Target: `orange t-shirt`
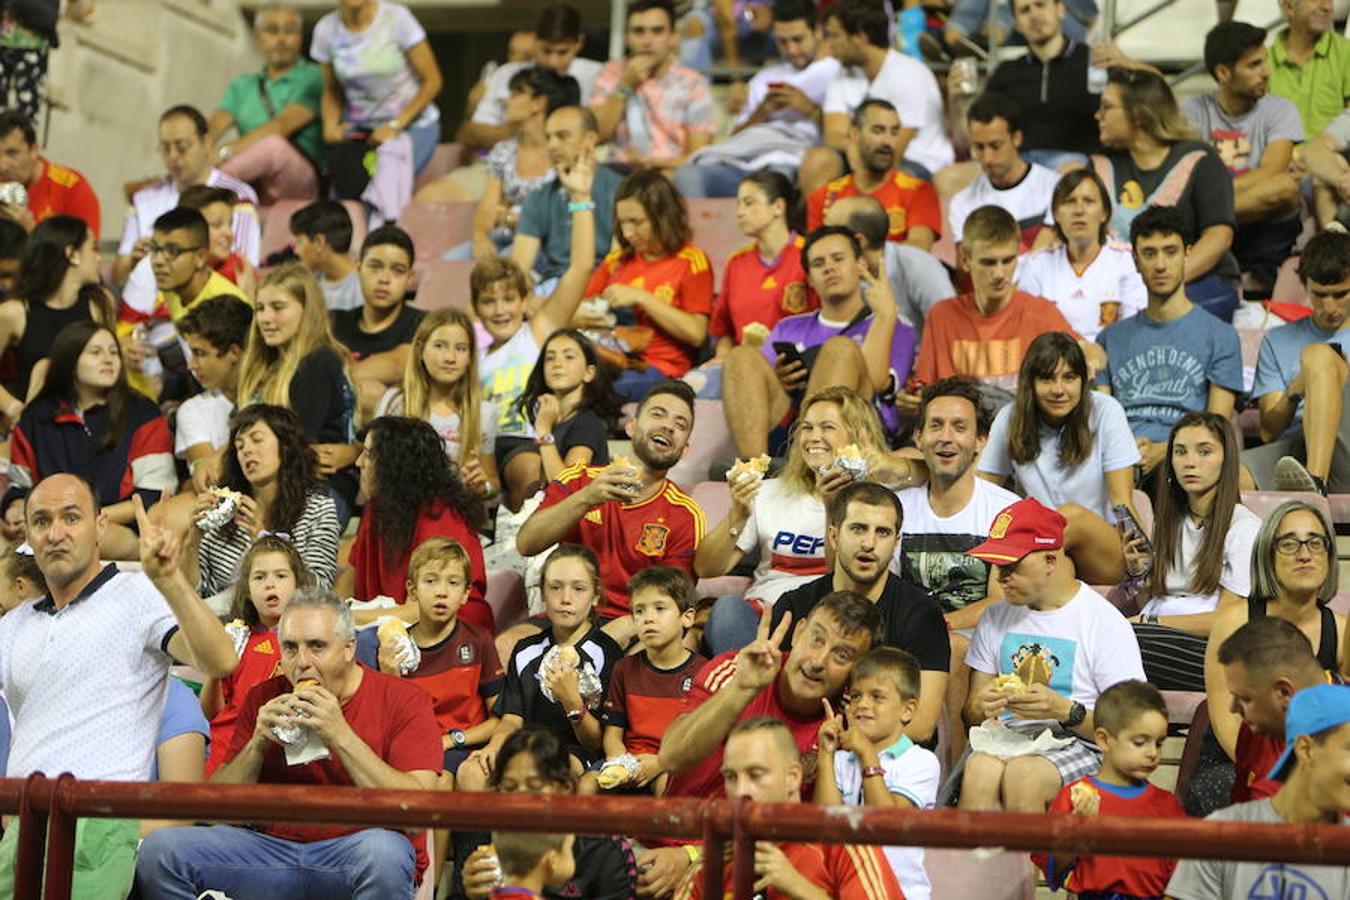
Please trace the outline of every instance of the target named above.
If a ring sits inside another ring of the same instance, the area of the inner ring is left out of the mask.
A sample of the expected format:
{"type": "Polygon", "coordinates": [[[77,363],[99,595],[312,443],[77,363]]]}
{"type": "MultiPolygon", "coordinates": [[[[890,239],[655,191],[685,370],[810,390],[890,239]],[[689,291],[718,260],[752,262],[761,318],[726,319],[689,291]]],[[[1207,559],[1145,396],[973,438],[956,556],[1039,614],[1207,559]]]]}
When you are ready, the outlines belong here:
{"type": "Polygon", "coordinates": [[[913,376],[926,385],[951,376],[964,376],[1011,390],[1015,390],[1018,373],[1027,348],[1036,337],[1046,332],[1065,332],[1080,340],[1054,304],[1045,298],[1017,291],[1004,308],[992,316],[985,316],[977,308],[972,294],[964,294],[942,301],[933,307],[926,320],[913,376]]]}
{"type": "MultiPolygon", "coordinates": [[[[585,297],[596,297],[611,284],[627,285],[647,291],[658,299],[688,313],[710,316],[712,312],[713,276],[706,253],[688,243],[676,253],[651,261],[638,255],[625,255],[618,251],[611,252],[594,271],[585,291],[585,297]]],[[[654,329],[653,339],[641,357],[647,364],[672,377],[680,377],[691,368],[696,348],[680,342],[659,327],[640,309],[636,309],[637,323],[654,329]]]]}
{"type": "MultiPolygon", "coordinates": [[[[936,237],[941,234],[942,219],[939,198],[932,184],[898,170],[893,172],[891,178],[869,194],[881,203],[889,218],[888,241],[905,242],[910,228],[918,226],[929,227],[936,237]]],[[[862,193],[855,184],[853,175],[849,174],[829,183],[813,192],[808,199],[807,222],[808,232],[822,226],[825,213],[836,199],[858,196],[862,193]]]]}

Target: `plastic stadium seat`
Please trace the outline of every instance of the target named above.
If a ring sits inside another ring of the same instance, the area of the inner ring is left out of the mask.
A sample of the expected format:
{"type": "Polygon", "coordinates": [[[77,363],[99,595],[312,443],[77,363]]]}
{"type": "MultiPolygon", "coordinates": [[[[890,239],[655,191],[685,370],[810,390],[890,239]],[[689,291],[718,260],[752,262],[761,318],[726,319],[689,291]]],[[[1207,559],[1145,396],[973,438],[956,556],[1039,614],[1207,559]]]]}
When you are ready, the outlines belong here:
{"type": "Polygon", "coordinates": [[[728,575],[718,577],[699,579],[696,585],[696,594],[700,597],[719,597],[728,595],[741,596],[745,595],[752,583],[750,578],[743,576],[728,575]]]}
{"type": "Polygon", "coordinates": [[[1169,722],[1175,724],[1190,725],[1198,709],[1206,700],[1205,692],[1181,691],[1161,691],[1163,697],[1167,707],[1169,722]]]}
{"type": "Polygon", "coordinates": [[[414,200],[405,206],[397,223],[412,237],[416,250],[418,264],[438,259],[448,250],[470,239],[472,234],[472,220],[476,204],[469,202],[437,204],[424,203],[414,200]]]}
{"type": "Polygon", "coordinates": [[[709,531],[724,519],[730,511],[732,505],[729,484],[725,482],[704,481],[695,485],[690,492],[693,498],[703,510],[709,531]]]}
{"type": "Polygon", "coordinates": [[[931,897],[941,900],[948,898],[979,898],[983,900],[1031,900],[1035,898],[1038,879],[1035,869],[1026,853],[976,851],[929,847],[924,849],[924,865],[932,885],[931,897]]]}
{"type": "Polygon", "coordinates": [[[716,286],[720,287],[726,261],[732,253],[751,241],[740,230],[735,213],[737,201],[733,198],[698,198],[688,200],[689,215],[692,232],[692,243],[708,255],[714,275],[716,286]]]}
{"type": "Polygon", "coordinates": [[[680,486],[696,485],[706,480],[710,463],[719,458],[735,458],[736,451],[724,418],[722,400],[696,399],[695,404],[695,421],[687,453],[669,473],[670,479],[680,486]]]}
{"type": "Polygon", "coordinates": [[[1341,591],[1336,594],[1328,604],[1329,608],[1338,615],[1346,616],[1350,616],[1350,591],[1341,591]]]}
{"type": "Polygon", "coordinates": [[[1336,524],[1350,524],[1350,494],[1330,494],[1327,498],[1331,509],[1332,521],[1336,524]]]}
{"type": "Polygon", "coordinates": [[[496,628],[499,632],[523,621],[526,617],[526,598],[523,579],[519,573],[507,569],[489,573],[485,600],[492,609],[496,628]]]}
{"type": "Polygon", "coordinates": [[[443,143],[438,145],[427,165],[417,174],[414,185],[414,193],[430,183],[444,176],[464,164],[464,147],[457,143],[443,143]]]}
{"type": "Polygon", "coordinates": [[[455,307],[467,312],[471,309],[470,294],[470,275],[474,265],[473,261],[457,261],[436,260],[428,262],[422,267],[413,306],[428,311],[448,306],[455,307]]]}
{"type": "Polygon", "coordinates": [[[1241,502],[1256,515],[1263,519],[1282,503],[1295,499],[1304,501],[1318,508],[1330,518],[1332,514],[1332,507],[1327,498],[1315,493],[1266,491],[1244,491],[1241,495],[1241,502]]]}

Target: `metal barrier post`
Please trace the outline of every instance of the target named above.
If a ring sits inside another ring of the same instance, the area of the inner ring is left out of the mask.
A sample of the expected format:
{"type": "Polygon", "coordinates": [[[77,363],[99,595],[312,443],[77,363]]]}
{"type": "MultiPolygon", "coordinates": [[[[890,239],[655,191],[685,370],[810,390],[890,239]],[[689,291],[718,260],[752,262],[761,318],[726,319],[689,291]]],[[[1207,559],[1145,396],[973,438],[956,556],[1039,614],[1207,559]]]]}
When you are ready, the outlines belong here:
{"type": "Polygon", "coordinates": [[[752,900],[755,877],[754,861],[755,845],[754,836],[747,829],[745,819],[746,806],[749,802],[748,798],[742,797],[739,802],[733,802],[731,811],[732,819],[733,851],[733,895],[736,900],[752,900]]]}
{"type": "Polygon", "coordinates": [[[14,900],[38,900],[41,890],[44,861],[47,814],[37,806],[36,798],[46,789],[49,782],[42,773],[32,773],[25,780],[21,795],[18,820],[10,826],[19,828],[14,879],[14,900]]]}
{"type": "Polygon", "coordinates": [[[713,820],[714,804],[705,807],[703,815],[702,848],[702,896],[706,898],[719,898],[723,897],[724,879],[724,865],[726,844],[722,835],[715,829],[713,820]]]}
{"type": "Polygon", "coordinates": [[[76,783],[75,777],[69,772],[61,774],[51,785],[47,834],[47,859],[44,900],[69,900],[72,890],[77,821],[75,815],[67,810],[67,803],[64,796],[76,783]]]}

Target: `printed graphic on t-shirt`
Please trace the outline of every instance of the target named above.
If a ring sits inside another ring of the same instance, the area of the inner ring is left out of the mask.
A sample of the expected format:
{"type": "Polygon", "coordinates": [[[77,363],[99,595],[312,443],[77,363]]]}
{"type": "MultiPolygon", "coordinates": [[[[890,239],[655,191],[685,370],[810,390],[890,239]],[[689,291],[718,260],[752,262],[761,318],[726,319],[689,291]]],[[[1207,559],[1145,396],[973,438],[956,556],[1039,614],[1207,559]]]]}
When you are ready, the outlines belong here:
{"type": "Polygon", "coordinates": [[[983,541],[983,536],[935,534],[904,534],[901,547],[902,577],[925,587],[940,604],[945,612],[963,608],[984,598],[987,593],[989,565],[965,552],[983,541]]]}
{"type": "Polygon", "coordinates": [[[1210,140],[1225,165],[1235,177],[1248,171],[1251,151],[1251,144],[1247,134],[1236,130],[1215,128],[1210,130],[1210,140]]]}
{"type": "Polygon", "coordinates": [[[1208,381],[1205,364],[1185,347],[1176,345],[1155,345],[1123,361],[1112,374],[1111,385],[1114,394],[1133,416],[1140,418],[1158,418],[1165,421],[1176,416],[1176,409],[1189,403],[1195,391],[1195,386],[1208,381]],[[1161,405],[1138,405],[1141,400],[1155,401],[1161,405]]]}
{"type": "Polygon", "coordinates": [[[1016,674],[1026,684],[1045,684],[1061,696],[1071,696],[1072,690],[1073,672],[1077,646],[1074,641],[1043,635],[1029,635],[1010,632],[1004,635],[1000,647],[999,672],[1016,674]]]}
{"type": "Polygon", "coordinates": [[[1247,895],[1247,900],[1331,900],[1324,888],[1314,878],[1291,866],[1283,864],[1271,864],[1266,867],[1252,885],[1247,895]]]}

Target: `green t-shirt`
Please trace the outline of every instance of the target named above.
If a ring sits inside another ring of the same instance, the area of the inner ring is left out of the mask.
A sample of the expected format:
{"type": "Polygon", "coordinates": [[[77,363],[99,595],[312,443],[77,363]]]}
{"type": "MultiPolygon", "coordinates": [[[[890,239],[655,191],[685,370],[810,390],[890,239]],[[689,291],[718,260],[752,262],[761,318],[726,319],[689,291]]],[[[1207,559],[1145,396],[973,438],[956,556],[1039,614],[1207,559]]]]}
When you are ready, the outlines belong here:
{"type": "Polygon", "coordinates": [[[265,81],[265,75],[259,72],[238,76],[229,85],[219,107],[230,113],[240,134],[246,134],[269,121],[291,103],[298,103],[314,111],[316,118],[292,137],[300,150],[313,161],[321,164],[324,158],[325,148],[322,138],[320,106],[324,88],[324,80],[321,67],[302,57],[293,68],[278,78],[265,81]],[[270,112],[260,90],[260,82],[264,84],[272,106],[270,112]]]}
{"type": "Polygon", "coordinates": [[[1290,59],[1286,48],[1287,34],[1287,28],[1278,34],[1267,50],[1270,70],[1269,87],[1270,93],[1286,98],[1297,106],[1302,122],[1305,138],[1310,140],[1322,131],[1345,107],[1350,95],[1350,40],[1331,31],[1325,32],[1314,46],[1313,54],[1301,66],[1290,59]]]}

